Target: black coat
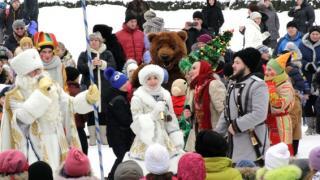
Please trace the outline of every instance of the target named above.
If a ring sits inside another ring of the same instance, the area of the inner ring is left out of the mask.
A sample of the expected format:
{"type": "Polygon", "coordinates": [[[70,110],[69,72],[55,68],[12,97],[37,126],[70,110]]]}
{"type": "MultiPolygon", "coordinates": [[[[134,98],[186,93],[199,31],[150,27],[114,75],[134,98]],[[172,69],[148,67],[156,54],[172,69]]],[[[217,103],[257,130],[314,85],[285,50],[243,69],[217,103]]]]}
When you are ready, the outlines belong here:
{"type": "MultiPolygon", "coordinates": [[[[90,79],[89,70],[87,62],[87,53],[86,51],[81,53],[78,59],[77,68],[82,75],[81,84],[86,86],[87,89],[90,85],[90,79]]],[[[101,97],[102,101],[101,102],[101,106],[102,110],[104,110],[107,104],[103,101],[108,95],[111,87],[109,82],[105,79],[103,74],[104,70],[99,70],[96,68],[93,70],[95,83],[98,87],[98,71],[100,71],[101,83],[101,97]]],[[[100,59],[105,60],[103,61],[107,62],[107,67],[111,67],[116,68],[116,64],[114,60],[113,56],[111,52],[107,50],[104,50],[100,55],[100,59]]],[[[96,57],[96,53],[91,53],[92,59],[96,57]]]]}
{"type": "Polygon", "coordinates": [[[15,12],[13,8],[10,4],[9,13],[7,16],[4,10],[4,12],[0,14],[0,27],[4,28],[5,29],[4,34],[8,36],[12,34],[13,32],[12,25],[15,20],[20,19],[24,19],[25,17],[23,10],[21,7],[16,11],[15,12]]]}
{"type": "MultiPolygon", "coordinates": [[[[12,53],[13,55],[15,51],[15,50],[19,45],[19,44],[20,39],[18,42],[16,35],[15,37],[14,33],[10,35],[9,34],[9,38],[5,40],[4,46],[8,48],[12,53]]],[[[28,36],[26,32],[25,35],[26,36],[28,36]]]]}
{"type": "Polygon", "coordinates": [[[107,135],[109,146],[111,147],[119,145],[125,145],[128,147],[130,147],[132,143],[134,138],[134,134],[131,129],[130,126],[133,120],[132,121],[132,116],[130,108],[130,104],[127,98],[127,94],[116,89],[112,88],[110,92],[109,96],[104,99],[107,105],[106,107],[107,121],[107,135]]]}
{"type": "Polygon", "coordinates": [[[33,21],[31,20],[38,22],[38,17],[39,11],[38,0],[24,0],[24,8],[25,18],[29,21],[33,21]]]}
{"type": "Polygon", "coordinates": [[[187,40],[186,41],[187,53],[190,53],[191,52],[191,48],[193,44],[197,42],[197,38],[203,34],[210,34],[207,29],[202,28],[200,31],[194,28],[190,28],[189,30],[184,30],[187,32],[188,36],[187,40]]]}
{"type": "Polygon", "coordinates": [[[288,13],[288,15],[289,17],[293,17],[293,21],[296,22],[299,31],[305,34],[306,33],[307,33],[309,29],[313,24],[315,20],[315,15],[313,7],[305,0],[304,1],[302,4],[300,9],[296,10],[293,7],[288,13]]]}
{"type": "Polygon", "coordinates": [[[213,6],[208,5],[202,9],[203,19],[204,26],[211,32],[209,33],[215,33],[216,36],[219,32],[219,28],[220,29],[224,22],[224,17],[222,11],[220,7],[216,2],[213,6]]]}
{"type": "Polygon", "coordinates": [[[105,39],[105,43],[107,47],[108,50],[111,51],[114,58],[116,62],[117,66],[117,71],[122,71],[126,58],[124,52],[120,43],[119,43],[117,38],[115,34],[112,33],[113,28],[106,25],[100,24],[93,26],[93,32],[95,32],[99,31],[104,39],[105,39]]]}

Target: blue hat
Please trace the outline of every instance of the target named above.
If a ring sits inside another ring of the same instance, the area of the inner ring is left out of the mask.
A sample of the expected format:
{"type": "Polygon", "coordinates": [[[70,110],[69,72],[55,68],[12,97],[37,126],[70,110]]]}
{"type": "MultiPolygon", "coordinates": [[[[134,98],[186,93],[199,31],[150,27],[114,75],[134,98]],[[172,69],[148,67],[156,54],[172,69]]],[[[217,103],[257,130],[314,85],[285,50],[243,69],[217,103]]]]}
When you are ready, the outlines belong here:
{"type": "Polygon", "coordinates": [[[115,70],[114,68],[110,67],[106,69],[105,69],[104,73],[104,77],[109,81],[112,87],[118,89],[122,87],[128,80],[127,76],[122,73],[115,70]]]}

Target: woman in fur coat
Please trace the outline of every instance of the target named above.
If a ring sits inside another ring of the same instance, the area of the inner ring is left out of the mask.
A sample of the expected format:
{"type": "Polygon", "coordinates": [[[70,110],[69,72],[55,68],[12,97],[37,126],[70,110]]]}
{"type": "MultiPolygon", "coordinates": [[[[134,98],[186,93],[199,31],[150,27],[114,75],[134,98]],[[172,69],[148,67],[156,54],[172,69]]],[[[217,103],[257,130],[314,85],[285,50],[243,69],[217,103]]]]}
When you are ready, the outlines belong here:
{"type": "Polygon", "coordinates": [[[179,127],[177,119],[174,112],[170,93],[161,86],[164,78],[164,70],[159,66],[151,64],[146,66],[140,71],[138,75],[141,86],[135,91],[131,103],[131,110],[133,118],[133,123],[131,124],[131,128],[136,136],[130,150],[130,157],[133,158],[143,160],[145,152],[149,145],[154,143],[158,143],[166,147],[171,157],[179,153],[182,149],[184,145],[183,134],[179,127]]]}

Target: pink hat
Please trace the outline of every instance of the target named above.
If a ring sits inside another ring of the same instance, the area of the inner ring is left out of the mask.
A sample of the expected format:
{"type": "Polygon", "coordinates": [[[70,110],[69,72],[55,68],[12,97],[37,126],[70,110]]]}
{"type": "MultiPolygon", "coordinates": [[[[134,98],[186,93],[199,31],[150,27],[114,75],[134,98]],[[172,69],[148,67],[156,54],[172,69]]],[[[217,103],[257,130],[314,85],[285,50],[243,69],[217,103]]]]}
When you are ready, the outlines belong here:
{"type": "Polygon", "coordinates": [[[29,165],[25,156],[23,153],[17,150],[8,150],[1,153],[0,154],[0,173],[11,173],[9,174],[21,173],[28,170],[29,165]]]}
{"type": "Polygon", "coordinates": [[[202,180],[206,178],[206,173],[205,164],[204,160],[200,154],[196,153],[185,153],[180,159],[178,165],[177,175],[178,179],[187,180],[202,180]]]}
{"type": "Polygon", "coordinates": [[[68,175],[73,177],[77,177],[88,176],[90,172],[90,163],[88,158],[83,152],[76,148],[71,148],[68,153],[65,161],[64,168],[64,172],[68,175]]]}
{"type": "Polygon", "coordinates": [[[198,42],[207,43],[211,41],[212,39],[212,37],[208,34],[203,34],[197,38],[197,40],[198,42]]]}

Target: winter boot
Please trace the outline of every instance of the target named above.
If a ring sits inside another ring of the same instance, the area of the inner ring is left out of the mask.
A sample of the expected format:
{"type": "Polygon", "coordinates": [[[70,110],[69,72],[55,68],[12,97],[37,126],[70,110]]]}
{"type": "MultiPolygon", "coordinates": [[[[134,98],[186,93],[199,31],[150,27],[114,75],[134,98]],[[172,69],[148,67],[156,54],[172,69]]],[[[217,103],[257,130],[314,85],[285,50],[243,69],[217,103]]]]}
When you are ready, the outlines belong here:
{"type": "Polygon", "coordinates": [[[107,137],[106,132],[106,126],[102,126],[104,125],[100,126],[100,133],[101,143],[104,145],[108,145],[107,137]]]}
{"type": "Polygon", "coordinates": [[[96,145],[96,135],[95,126],[88,126],[89,136],[89,145],[92,146],[96,145]]]}
{"type": "Polygon", "coordinates": [[[308,127],[306,132],[304,133],[307,135],[312,135],[314,132],[314,119],[316,118],[312,117],[306,117],[305,120],[306,118],[306,122],[308,127]]]}

